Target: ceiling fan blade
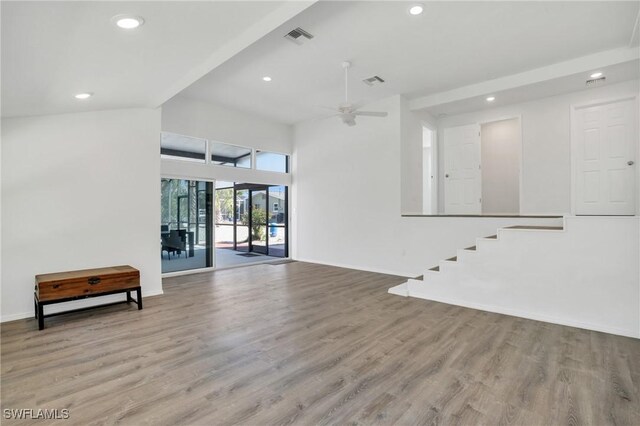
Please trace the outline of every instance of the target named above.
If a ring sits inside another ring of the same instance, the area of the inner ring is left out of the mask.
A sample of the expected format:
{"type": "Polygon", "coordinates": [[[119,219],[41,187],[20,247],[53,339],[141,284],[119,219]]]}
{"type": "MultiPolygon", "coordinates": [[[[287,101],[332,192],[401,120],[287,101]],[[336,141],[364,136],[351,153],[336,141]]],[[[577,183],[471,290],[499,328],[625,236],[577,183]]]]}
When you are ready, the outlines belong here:
{"type": "Polygon", "coordinates": [[[337,113],[333,114],[325,115],[313,117],[308,120],[310,121],[319,121],[334,117],[339,116],[340,116],[340,113],[337,113]]]}
{"type": "Polygon", "coordinates": [[[315,105],[312,107],[325,110],[329,110],[338,113],[339,111],[339,109],[334,107],[331,107],[323,105],[315,105]]]}
{"type": "Polygon", "coordinates": [[[388,112],[381,112],[363,111],[356,111],[352,113],[359,116],[384,117],[388,116],[388,112]]]}

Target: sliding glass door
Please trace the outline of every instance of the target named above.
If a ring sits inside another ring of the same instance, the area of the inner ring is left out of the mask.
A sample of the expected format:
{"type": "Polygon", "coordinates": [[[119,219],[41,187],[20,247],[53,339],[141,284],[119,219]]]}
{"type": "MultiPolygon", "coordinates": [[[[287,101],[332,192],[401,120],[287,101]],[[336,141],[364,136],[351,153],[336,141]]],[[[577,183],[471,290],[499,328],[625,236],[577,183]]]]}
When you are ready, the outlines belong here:
{"type": "Polygon", "coordinates": [[[205,268],[213,266],[212,253],[212,232],[213,186],[211,182],[177,179],[161,179],[161,222],[160,235],[162,267],[163,273],[205,268]]]}
{"type": "Polygon", "coordinates": [[[288,257],[287,209],[288,195],[286,186],[223,182],[216,182],[215,220],[216,252],[216,267],[222,267],[251,262],[255,262],[275,257],[288,257]]]}

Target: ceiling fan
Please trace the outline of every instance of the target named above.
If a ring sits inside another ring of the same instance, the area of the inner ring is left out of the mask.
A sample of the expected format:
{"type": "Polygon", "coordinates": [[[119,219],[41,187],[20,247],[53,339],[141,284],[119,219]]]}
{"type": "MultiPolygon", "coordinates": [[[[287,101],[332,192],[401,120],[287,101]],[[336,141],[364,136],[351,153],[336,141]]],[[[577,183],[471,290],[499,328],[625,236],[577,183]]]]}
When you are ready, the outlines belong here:
{"type": "Polygon", "coordinates": [[[359,111],[359,108],[362,106],[361,103],[351,104],[348,100],[348,71],[352,63],[345,61],[341,65],[345,71],[345,101],[336,108],[329,108],[338,112],[338,113],[332,116],[337,116],[341,118],[342,122],[349,126],[353,126],[356,124],[355,119],[358,116],[385,117],[389,114],[387,112],[359,111]]]}

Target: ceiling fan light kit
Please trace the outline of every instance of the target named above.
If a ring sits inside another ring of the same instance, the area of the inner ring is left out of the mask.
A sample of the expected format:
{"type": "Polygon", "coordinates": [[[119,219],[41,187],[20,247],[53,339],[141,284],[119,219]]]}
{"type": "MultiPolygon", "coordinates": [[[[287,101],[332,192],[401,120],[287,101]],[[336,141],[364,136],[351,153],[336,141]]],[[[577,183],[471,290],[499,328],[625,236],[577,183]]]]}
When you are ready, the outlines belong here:
{"type": "Polygon", "coordinates": [[[337,116],[341,119],[343,123],[349,126],[355,126],[356,124],[355,120],[356,116],[385,117],[389,114],[386,112],[364,111],[358,111],[361,106],[361,102],[353,104],[349,102],[348,95],[348,71],[351,66],[351,62],[347,61],[343,61],[342,66],[345,71],[345,96],[344,103],[340,105],[336,108],[337,114],[334,115],[337,116]]]}

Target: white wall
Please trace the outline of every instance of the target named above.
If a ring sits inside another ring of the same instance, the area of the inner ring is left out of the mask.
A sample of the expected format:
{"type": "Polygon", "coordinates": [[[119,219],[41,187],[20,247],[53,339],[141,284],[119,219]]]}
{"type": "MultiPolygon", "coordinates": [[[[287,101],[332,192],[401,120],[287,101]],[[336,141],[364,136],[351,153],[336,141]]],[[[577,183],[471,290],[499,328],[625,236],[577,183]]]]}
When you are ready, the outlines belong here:
{"type": "Polygon", "coordinates": [[[293,255],[296,259],[409,276],[419,276],[425,267],[436,265],[439,259],[454,256],[457,248],[473,245],[476,237],[495,234],[497,228],[505,225],[523,223],[549,223],[548,219],[538,220],[491,218],[401,217],[401,97],[395,96],[367,105],[368,110],[388,111],[389,116],[383,119],[360,117],[355,127],[344,126],[337,118],[304,122],[295,126],[293,159],[296,172],[293,178],[293,255]]]}
{"type": "MultiPolygon", "coordinates": [[[[570,109],[571,105],[595,100],[615,98],[638,94],[640,85],[637,79],[625,82],[537,100],[529,102],[493,108],[441,118],[438,123],[438,134],[439,146],[443,145],[443,128],[475,123],[482,123],[520,116],[522,120],[522,154],[523,160],[521,196],[521,214],[567,214],[571,212],[571,136],[570,109]]],[[[439,196],[442,203],[442,184],[439,196]]]]}
{"type": "Polygon", "coordinates": [[[249,113],[238,111],[214,104],[176,96],[162,106],[162,131],[203,138],[220,142],[276,152],[290,154],[292,149],[292,130],[291,126],[263,118],[249,113]]]}
{"type": "Polygon", "coordinates": [[[482,204],[482,214],[519,214],[519,205],[520,167],[521,135],[519,118],[488,123],[481,126],[482,204]]]}
{"type": "MultiPolygon", "coordinates": [[[[162,290],[158,236],[160,221],[160,161],[159,150],[160,110],[127,109],[96,112],[2,119],[2,260],[1,314],[4,321],[33,315],[33,287],[35,274],[125,264],[130,264],[140,270],[143,295],[161,294],[162,290]]],[[[106,302],[106,297],[74,302],[74,306],[106,302]]],[[[53,306],[44,309],[51,311],[56,310],[53,306]]],[[[110,298],[122,298],[121,294],[110,298]]]]}
{"type": "Polygon", "coordinates": [[[563,231],[503,229],[498,232],[498,238],[477,241],[477,251],[459,250],[457,262],[440,262],[440,272],[425,271],[424,281],[410,280],[407,287],[409,296],[566,325],[640,338],[640,287],[638,258],[640,250],[640,219],[636,217],[566,217],[563,231]]]}
{"type": "Polygon", "coordinates": [[[400,104],[401,112],[400,116],[401,148],[401,211],[406,214],[422,214],[423,208],[423,125],[418,115],[409,109],[408,102],[404,97],[400,97],[400,104]]]}

